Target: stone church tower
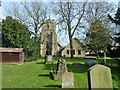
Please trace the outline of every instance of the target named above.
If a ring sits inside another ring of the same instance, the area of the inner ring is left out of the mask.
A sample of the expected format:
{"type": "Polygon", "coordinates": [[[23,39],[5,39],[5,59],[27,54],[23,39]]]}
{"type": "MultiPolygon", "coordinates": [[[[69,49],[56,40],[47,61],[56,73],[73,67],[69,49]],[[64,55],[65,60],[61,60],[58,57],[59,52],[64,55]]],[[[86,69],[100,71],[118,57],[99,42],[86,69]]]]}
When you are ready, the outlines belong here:
{"type": "Polygon", "coordinates": [[[56,56],[58,54],[59,50],[58,42],[57,41],[56,28],[56,24],[54,20],[53,20],[47,19],[49,20],[43,21],[45,23],[42,25],[41,38],[41,48],[40,53],[41,51],[41,56],[50,55],[56,56]]]}

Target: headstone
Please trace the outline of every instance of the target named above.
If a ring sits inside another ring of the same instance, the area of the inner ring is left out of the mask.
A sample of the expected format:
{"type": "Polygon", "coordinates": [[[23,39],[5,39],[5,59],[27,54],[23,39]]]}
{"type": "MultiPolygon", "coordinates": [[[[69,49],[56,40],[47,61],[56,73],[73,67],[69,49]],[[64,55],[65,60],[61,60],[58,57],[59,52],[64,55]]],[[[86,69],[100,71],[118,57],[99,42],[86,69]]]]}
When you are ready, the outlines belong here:
{"type": "Polygon", "coordinates": [[[95,65],[90,68],[89,67],[88,74],[88,84],[90,89],[94,90],[96,88],[104,88],[102,89],[107,88],[111,90],[113,88],[112,83],[111,71],[110,68],[99,64],[97,64],[95,65]]]}
{"type": "Polygon", "coordinates": [[[61,80],[62,78],[62,74],[69,71],[67,69],[67,64],[66,64],[64,59],[59,59],[57,63],[57,69],[55,73],[54,74],[53,69],[50,73],[52,76],[54,80],[61,80]]]}
{"type": "Polygon", "coordinates": [[[53,64],[54,63],[53,58],[53,56],[51,55],[46,55],[45,60],[45,64],[53,64]]]}
{"type": "Polygon", "coordinates": [[[62,74],[62,88],[74,88],[74,74],[71,72],[66,72],[62,74]]]}
{"type": "Polygon", "coordinates": [[[67,72],[67,64],[66,64],[64,59],[59,59],[57,63],[57,71],[56,69],[58,75],[59,74],[64,74],[62,73],[67,72]]]}
{"type": "Polygon", "coordinates": [[[91,66],[96,64],[95,61],[96,60],[85,60],[85,65],[87,66],[91,66]]]}

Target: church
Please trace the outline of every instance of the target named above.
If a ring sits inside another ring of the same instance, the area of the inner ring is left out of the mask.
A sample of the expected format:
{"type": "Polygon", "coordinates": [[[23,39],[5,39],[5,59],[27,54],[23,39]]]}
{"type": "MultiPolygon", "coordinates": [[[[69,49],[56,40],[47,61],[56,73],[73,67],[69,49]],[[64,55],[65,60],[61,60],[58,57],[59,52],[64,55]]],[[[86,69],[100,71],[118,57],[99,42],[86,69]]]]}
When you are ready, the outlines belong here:
{"type": "Polygon", "coordinates": [[[41,51],[41,56],[45,57],[43,56],[47,55],[60,56],[61,52],[60,52],[62,48],[61,46],[57,41],[56,28],[56,24],[54,20],[52,20],[48,19],[48,20],[42,22],[45,24],[42,25],[41,38],[41,48],[40,53],[41,51]]]}
{"type": "MultiPolygon", "coordinates": [[[[67,52],[70,51],[69,48],[69,43],[66,47],[62,47],[57,41],[56,26],[56,24],[54,20],[49,19],[45,21],[43,21],[44,24],[42,25],[41,36],[40,34],[41,38],[41,46],[40,44],[41,48],[40,53],[42,57],[45,57],[45,55],[61,56],[66,57],[70,57],[69,53],[67,52]]],[[[78,43],[78,38],[76,42],[76,39],[74,39],[73,40],[73,47],[76,53],[73,55],[76,57],[84,57],[85,55],[85,51],[82,44],[78,44],[81,42],[78,43]],[[75,40],[75,43],[74,41],[75,40]],[[75,44],[77,45],[74,45],[75,44]]]]}

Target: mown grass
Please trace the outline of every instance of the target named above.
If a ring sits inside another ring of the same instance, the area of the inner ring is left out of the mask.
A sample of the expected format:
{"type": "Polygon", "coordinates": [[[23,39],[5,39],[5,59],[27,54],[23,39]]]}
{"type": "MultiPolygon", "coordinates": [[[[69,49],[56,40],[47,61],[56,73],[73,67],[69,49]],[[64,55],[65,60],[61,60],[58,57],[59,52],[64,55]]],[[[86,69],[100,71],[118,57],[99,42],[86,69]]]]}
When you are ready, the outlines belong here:
{"type": "MultiPolygon", "coordinates": [[[[31,62],[20,65],[2,65],[2,88],[59,88],[61,87],[61,83],[60,79],[59,81],[52,80],[52,77],[51,79],[49,73],[52,67],[55,71],[57,67],[57,65],[56,65],[59,58],[60,57],[55,57],[54,60],[54,64],[44,64],[44,58],[41,58],[36,61],[31,62]]],[[[88,81],[87,72],[89,67],[84,66],[82,67],[75,67],[71,65],[74,63],[80,63],[84,64],[84,59],[76,58],[71,59],[69,58],[61,58],[66,60],[68,71],[72,71],[74,74],[74,83],[75,88],[88,88],[88,81]]],[[[118,68],[113,65],[114,66],[110,66],[112,72],[113,82],[113,87],[116,88],[120,87],[118,83],[120,80],[119,75],[120,77],[120,73],[118,68]]],[[[106,61],[112,65],[112,61],[113,63],[114,61],[115,60],[109,59],[106,61]]]]}

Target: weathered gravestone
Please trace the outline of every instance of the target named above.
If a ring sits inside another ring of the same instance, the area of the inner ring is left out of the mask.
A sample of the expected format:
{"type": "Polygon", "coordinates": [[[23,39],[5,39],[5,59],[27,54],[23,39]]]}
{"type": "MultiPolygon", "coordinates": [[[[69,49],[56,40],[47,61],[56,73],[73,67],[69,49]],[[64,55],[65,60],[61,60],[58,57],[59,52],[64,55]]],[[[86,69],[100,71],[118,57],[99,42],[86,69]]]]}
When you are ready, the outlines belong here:
{"type": "Polygon", "coordinates": [[[89,67],[88,74],[88,84],[90,89],[94,90],[96,88],[104,88],[102,89],[106,88],[111,89],[113,88],[112,83],[111,71],[110,68],[99,64],[97,64],[95,65],[90,68],[89,67]]]}
{"type": "Polygon", "coordinates": [[[54,63],[53,56],[51,55],[46,55],[45,58],[45,64],[53,64],[54,63]]]}
{"type": "Polygon", "coordinates": [[[96,64],[95,61],[96,60],[85,60],[85,65],[87,66],[91,66],[96,64]]]}
{"type": "Polygon", "coordinates": [[[62,74],[62,88],[74,88],[74,74],[71,72],[66,72],[62,74]]]}
{"type": "MultiPolygon", "coordinates": [[[[66,64],[64,59],[59,59],[57,63],[57,69],[55,73],[54,72],[50,72],[50,73],[52,76],[54,80],[61,80],[62,78],[62,74],[66,72],[68,72],[67,69],[67,64],[66,64]]],[[[52,71],[52,70],[51,69],[51,71],[52,71]]]]}
{"type": "Polygon", "coordinates": [[[57,71],[56,69],[57,74],[64,74],[62,73],[67,72],[67,64],[66,64],[64,59],[59,59],[57,63],[57,71]]]}

